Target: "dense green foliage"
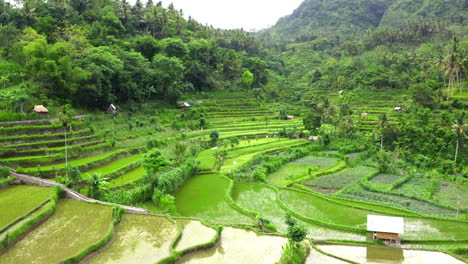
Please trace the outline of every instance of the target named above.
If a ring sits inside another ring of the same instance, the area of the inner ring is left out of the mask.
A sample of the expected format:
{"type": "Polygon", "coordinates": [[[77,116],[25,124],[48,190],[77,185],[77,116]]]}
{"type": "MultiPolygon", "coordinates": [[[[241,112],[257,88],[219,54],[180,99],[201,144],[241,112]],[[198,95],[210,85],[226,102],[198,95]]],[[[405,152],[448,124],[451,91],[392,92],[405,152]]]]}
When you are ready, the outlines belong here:
{"type": "Polygon", "coordinates": [[[265,63],[260,57],[259,44],[243,30],[222,31],[203,26],[191,18],[185,19],[181,10],[176,10],[172,4],[167,10],[160,3],[154,4],[150,2],[144,5],[139,1],[133,5],[110,0],[102,2],[92,1],[86,3],[73,1],[57,2],[47,2],[38,1],[28,2],[18,7],[4,1],[0,1],[0,28],[1,42],[0,73],[3,87],[14,86],[20,88],[4,94],[5,103],[3,107],[6,111],[23,113],[32,103],[53,104],[49,99],[63,103],[72,103],[81,107],[98,107],[102,109],[111,103],[140,102],[150,98],[163,98],[173,103],[184,93],[198,91],[209,91],[221,86],[229,87],[241,83],[242,72],[251,70],[258,78],[252,83],[256,85],[265,84],[265,63]]]}

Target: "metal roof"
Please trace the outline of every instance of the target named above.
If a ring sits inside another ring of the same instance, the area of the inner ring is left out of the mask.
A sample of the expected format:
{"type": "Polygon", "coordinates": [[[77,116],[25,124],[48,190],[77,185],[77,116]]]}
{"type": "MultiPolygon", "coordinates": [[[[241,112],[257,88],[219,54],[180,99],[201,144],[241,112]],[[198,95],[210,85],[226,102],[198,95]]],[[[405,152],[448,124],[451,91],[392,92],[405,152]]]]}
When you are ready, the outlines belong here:
{"type": "Polygon", "coordinates": [[[403,217],[394,217],[384,216],[372,215],[368,215],[367,218],[367,230],[370,231],[378,232],[393,233],[404,234],[404,221],[403,217]]]}

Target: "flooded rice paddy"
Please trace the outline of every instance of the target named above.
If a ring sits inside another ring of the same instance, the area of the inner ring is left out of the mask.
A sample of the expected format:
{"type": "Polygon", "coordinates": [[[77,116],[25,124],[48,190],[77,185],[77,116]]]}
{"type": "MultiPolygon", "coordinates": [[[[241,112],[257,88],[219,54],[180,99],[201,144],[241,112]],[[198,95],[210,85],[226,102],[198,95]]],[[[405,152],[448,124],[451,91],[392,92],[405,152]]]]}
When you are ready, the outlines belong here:
{"type": "MultiPolygon", "coordinates": [[[[271,221],[277,228],[279,232],[285,233],[287,229],[287,225],[285,223],[285,216],[286,212],[282,209],[276,201],[276,194],[274,190],[263,185],[259,184],[244,183],[240,183],[235,185],[233,193],[233,199],[242,206],[248,209],[259,213],[271,221]]],[[[332,229],[297,219],[297,220],[308,228],[308,237],[316,239],[341,239],[362,241],[366,239],[366,235],[355,233],[332,229]]]]}
{"type": "Polygon", "coordinates": [[[288,240],[282,237],[258,235],[255,232],[242,230],[229,227],[225,227],[222,232],[220,243],[214,248],[204,251],[195,253],[182,259],[181,263],[197,264],[202,263],[212,264],[212,263],[235,264],[244,263],[267,264],[276,263],[281,257],[282,251],[282,247],[288,240]]]}
{"type": "Polygon", "coordinates": [[[184,226],[181,239],[179,241],[175,249],[179,251],[201,244],[206,243],[213,239],[216,234],[216,230],[213,229],[202,224],[201,222],[197,221],[184,220],[180,220],[184,226]]]}
{"type": "MultiPolygon", "coordinates": [[[[323,245],[317,247],[327,253],[360,263],[377,264],[385,263],[388,264],[423,264],[428,263],[459,264],[463,264],[463,262],[449,255],[439,252],[415,250],[406,250],[398,248],[371,246],[364,247],[362,246],[347,246],[323,245]]],[[[323,262],[323,264],[327,264],[328,262],[323,262]]],[[[321,261],[316,263],[322,263],[321,261]]],[[[337,262],[329,262],[333,263],[337,262]]]]}
{"type": "Polygon", "coordinates": [[[50,198],[51,193],[52,189],[50,188],[34,186],[22,185],[12,186],[4,190],[0,191],[0,230],[39,206],[50,198]]]}
{"type": "Polygon", "coordinates": [[[177,233],[177,224],[170,221],[162,217],[137,215],[125,214],[121,222],[117,227],[114,234],[114,238],[110,245],[97,255],[89,260],[89,264],[120,264],[133,263],[146,264],[144,263],[152,264],[165,257],[169,256],[170,252],[170,246],[177,233]]]}
{"type": "Polygon", "coordinates": [[[179,213],[184,216],[202,218],[216,223],[247,224],[254,224],[254,220],[231,207],[225,200],[225,193],[229,185],[228,180],[216,174],[202,174],[194,177],[187,181],[175,196],[175,202],[179,213]]]}
{"type": "Polygon", "coordinates": [[[310,253],[307,258],[305,262],[305,264],[347,264],[349,263],[344,261],[328,256],[323,254],[313,249],[311,249],[310,253]]]}
{"type": "Polygon", "coordinates": [[[5,264],[17,264],[21,263],[36,264],[43,264],[56,263],[77,254],[90,245],[94,244],[105,236],[112,221],[112,207],[71,200],[61,200],[57,205],[55,213],[45,222],[33,230],[4,254],[0,256],[0,263],[5,264]]]}

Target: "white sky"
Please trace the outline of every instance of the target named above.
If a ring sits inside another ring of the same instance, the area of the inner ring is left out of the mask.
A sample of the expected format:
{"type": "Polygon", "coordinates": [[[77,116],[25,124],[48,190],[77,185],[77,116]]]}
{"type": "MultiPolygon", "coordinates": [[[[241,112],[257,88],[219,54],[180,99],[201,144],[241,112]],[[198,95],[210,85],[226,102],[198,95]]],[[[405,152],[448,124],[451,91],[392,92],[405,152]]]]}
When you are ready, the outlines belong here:
{"type": "MultiPolygon", "coordinates": [[[[275,24],[279,18],[291,14],[300,4],[304,0],[163,0],[163,6],[167,7],[172,2],[177,10],[182,9],[185,17],[190,16],[202,24],[206,24],[214,26],[215,28],[230,29],[242,28],[247,31],[255,29],[259,30],[275,24]]],[[[155,4],[159,0],[153,0],[155,4]]]]}

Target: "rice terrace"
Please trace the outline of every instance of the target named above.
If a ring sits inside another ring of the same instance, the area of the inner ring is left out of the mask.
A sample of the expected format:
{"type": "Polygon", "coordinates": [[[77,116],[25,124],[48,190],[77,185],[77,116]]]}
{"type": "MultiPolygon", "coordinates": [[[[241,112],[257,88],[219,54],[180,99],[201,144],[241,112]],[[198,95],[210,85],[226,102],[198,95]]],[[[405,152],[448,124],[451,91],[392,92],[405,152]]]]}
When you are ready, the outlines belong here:
{"type": "Polygon", "coordinates": [[[460,1],[426,0],[306,0],[273,26],[250,32],[239,29],[223,29],[203,24],[175,4],[134,1],[0,1],[0,264],[88,263],[92,264],[247,263],[311,264],[372,263],[405,264],[468,264],[468,152],[464,145],[467,137],[468,7],[460,1]]]}

